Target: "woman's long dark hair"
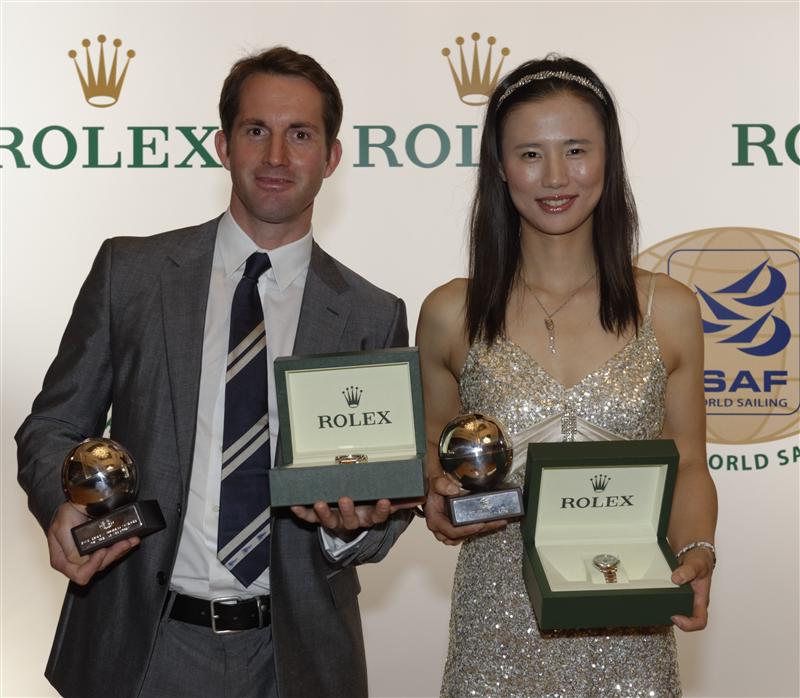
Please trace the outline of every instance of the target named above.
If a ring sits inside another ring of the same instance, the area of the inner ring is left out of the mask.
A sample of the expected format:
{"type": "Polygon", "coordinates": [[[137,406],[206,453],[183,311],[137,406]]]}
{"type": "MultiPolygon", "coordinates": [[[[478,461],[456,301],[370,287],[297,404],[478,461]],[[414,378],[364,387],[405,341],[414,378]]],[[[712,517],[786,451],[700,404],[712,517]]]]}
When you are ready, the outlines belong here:
{"type": "Polygon", "coordinates": [[[524,63],[504,78],[495,89],[488,104],[482,137],[477,188],[471,211],[470,242],[470,270],[466,302],[466,324],[470,343],[479,338],[490,344],[505,333],[507,302],[521,271],[520,217],[510,197],[506,183],[501,178],[501,144],[505,118],[516,105],[567,91],[590,103],[600,118],[605,134],[605,165],[603,191],[593,214],[592,242],[600,294],[599,316],[604,330],[620,334],[631,326],[638,332],[641,316],[634,276],[632,260],[638,249],[638,216],[626,174],[618,118],[611,94],[592,70],[577,60],[551,54],[544,58],[524,63]],[[564,72],[588,80],[604,96],[602,101],[593,90],[577,81],[558,77],[532,80],[518,87],[500,101],[507,89],[524,77],[543,71],[564,72]]]}

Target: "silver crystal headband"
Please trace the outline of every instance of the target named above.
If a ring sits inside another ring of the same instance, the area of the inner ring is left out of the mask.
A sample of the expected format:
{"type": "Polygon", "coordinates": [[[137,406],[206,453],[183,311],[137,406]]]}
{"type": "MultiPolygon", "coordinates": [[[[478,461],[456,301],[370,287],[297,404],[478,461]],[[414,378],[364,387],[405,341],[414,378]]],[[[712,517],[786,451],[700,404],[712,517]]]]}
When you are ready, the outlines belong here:
{"type": "Polygon", "coordinates": [[[605,98],[600,89],[587,78],[565,71],[558,71],[545,70],[536,73],[525,75],[506,89],[499,99],[497,105],[498,110],[503,102],[518,89],[536,80],[558,79],[576,83],[592,91],[604,105],[607,103],[605,98]]]}

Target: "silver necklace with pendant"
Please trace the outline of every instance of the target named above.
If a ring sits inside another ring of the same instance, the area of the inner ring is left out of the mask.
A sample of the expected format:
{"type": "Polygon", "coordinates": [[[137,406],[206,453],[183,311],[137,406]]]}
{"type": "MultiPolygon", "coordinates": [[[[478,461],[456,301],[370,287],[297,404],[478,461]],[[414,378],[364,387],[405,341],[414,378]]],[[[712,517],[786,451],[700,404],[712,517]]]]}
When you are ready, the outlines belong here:
{"type": "Polygon", "coordinates": [[[550,312],[547,310],[527,281],[523,279],[524,285],[532,295],[545,315],[544,324],[549,336],[549,349],[552,354],[556,354],[554,329],[555,327],[553,317],[566,305],[585,287],[596,277],[596,270],[588,279],[573,291],[570,294],[567,299],[560,304],[554,311],[550,312]]]}

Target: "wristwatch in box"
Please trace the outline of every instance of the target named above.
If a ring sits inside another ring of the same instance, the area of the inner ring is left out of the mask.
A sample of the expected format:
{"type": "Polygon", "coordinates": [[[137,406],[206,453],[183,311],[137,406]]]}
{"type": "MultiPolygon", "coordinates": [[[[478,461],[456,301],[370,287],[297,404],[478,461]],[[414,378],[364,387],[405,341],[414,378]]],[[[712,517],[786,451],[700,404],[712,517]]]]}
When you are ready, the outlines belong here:
{"type": "Polygon", "coordinates": [[[617,571],[620,561],[618,557],[610,554],[598,554],[593,559],[593,565],[603,573],[606,583],[617,583],[617,571]]]}

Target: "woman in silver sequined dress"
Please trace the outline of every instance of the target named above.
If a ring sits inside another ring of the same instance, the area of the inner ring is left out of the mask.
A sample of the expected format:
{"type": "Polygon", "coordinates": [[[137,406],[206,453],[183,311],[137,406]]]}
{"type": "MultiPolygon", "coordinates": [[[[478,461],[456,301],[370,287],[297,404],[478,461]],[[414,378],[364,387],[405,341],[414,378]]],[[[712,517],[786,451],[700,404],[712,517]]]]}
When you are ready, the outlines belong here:
{"type": "MultiPolygon", "coordinates": [[[[460,492],[442,473],[437,457],[437,439],[444,425],[459,413],[478,411],[498,417],[513,435],[539,441],[580,438],[580,426],[629,439],[674,438],[681,456],[667,537],[682,564],[673,573],[673,582],[691,582],[695,593],[693,616],[672,618],[681,631],[699,630],[706,625],[716,517],[716,494],[706,466],[702,332],[698,305],[691,291],[669,278],[632,267],[638,236],[637,218],[625,171],[619,127],[613,100],[605,86],[587,66],[572,59],[550,57],[522,65],[501,81],[488,104],[472,218],[469,279],[456,279],[432,292],[423,305],[418,330],[424,380],[431,486],[426,508],[428,526],[442,543],[462,546],[454,579],[448,656],[440,694],[447,697],[618,696],[673,696],[681,694],[672,627],[590,631],[539,631],[522,580],[522,548],[519,523],[505,521],[454,528],[445,514],[443,495],[460,492]]],[[[517,471],[510,478],[520,484],[524,473],[517,471]]]]}

